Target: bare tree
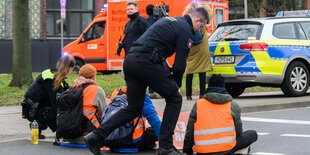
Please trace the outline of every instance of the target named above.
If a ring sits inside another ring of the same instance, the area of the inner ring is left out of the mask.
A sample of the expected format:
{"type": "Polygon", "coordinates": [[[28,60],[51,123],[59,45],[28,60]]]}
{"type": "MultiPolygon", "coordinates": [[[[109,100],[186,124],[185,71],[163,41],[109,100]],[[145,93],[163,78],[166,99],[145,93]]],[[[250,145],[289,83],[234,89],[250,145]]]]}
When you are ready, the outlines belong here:
{"type": "Polygon", "coordinates": [[[29,1],[27,0],[13,0],[12,5],[12,13],[13,17],[12,21],[13,35],[13,70],[12,79],[9,85],[10,86],[17,87],[21,87],[25,84],[30,84],[33,80],[32,76],[31,59],[31,41],[30,37],[29,14],[29,1]]]}

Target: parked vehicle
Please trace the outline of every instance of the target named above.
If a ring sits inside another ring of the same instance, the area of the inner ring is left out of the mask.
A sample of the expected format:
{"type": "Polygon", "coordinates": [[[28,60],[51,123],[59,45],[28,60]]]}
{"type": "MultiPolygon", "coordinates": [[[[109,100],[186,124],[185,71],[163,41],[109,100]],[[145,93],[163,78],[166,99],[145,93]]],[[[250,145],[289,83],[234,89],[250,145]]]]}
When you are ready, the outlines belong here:
{"type": "Polygon", "coordinates": [[[286,96],[302,96],[307,92],[309,85],[310,53],[310,18],[305,16],[303,17],[286,17],[282,15],[284,17],[277,17],[250,19],[235,20],[219,24],[217,28],[212,34],[209,39],[210,49],[213,66],[213,71],[207,73],[207,77],[214,73],[223,75],[226,79],[226,87],[229,93],[234,97],[241,95],[244,91],[246,87],[259,86],[280,87],[283,92],[286,96]]]}
{"type": "MultiPolygon", "coordinates": [[[[83,32],[78,39],[65,46],[63,50],[65,54],[69,54],[73,56],[76,60],[76,64],[77,70],[86,63],[91,64],[99,71],[118,71],[122,69],[123,58],[124,56],[124,52],[121,52],[121,56],[115,55],[117,48],[116,44],[120,41],[118,40],[123,33],[124,27],[129,18],[127,18],[126,8],[126,4],[127,0],[107,0],[107,6],[101,14],[97,15],[89,25],[83,32]]],[[[141,16],[147,17],[146,12],[146,6],[150,4],[157,5],[161,5],[163,1],[165,5],[169,5],[169,16],[173,17],[176,16],[182,16],[183,11],[186,5],[190,3],[193,0],[139,0],[137,2],[139,11],[141,16]]],[[[207,29],[210,34],[213,31],[218,23],[228,20],[228,0],[200,0],[199,3],[204,3],[208,5],[213,9],[215,16],[212,20],[207,29]]],[[[174,56],[167,59],[170,66],[173,64],[173,60],[174,56]]]]}

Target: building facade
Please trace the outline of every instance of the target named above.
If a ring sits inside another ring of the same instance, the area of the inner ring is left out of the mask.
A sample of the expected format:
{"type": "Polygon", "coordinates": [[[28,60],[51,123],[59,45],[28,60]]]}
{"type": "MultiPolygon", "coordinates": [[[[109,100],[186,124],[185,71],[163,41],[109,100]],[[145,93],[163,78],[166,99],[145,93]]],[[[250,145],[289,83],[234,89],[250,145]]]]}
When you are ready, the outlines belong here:
{"type": "MultiPolygon", "coordinates": [[[[32,61],[32,68],[33,72],[40,72],[45,69],[55,67],[56,62],[61,56],[61,52],[60,31],[61,27],[60,10],[60,0],[29,0],[29,17],[31,41],[32,61]]],[[[80,36],[83,31],[97,14],[99,14],[102,7],[106,0],[66,0],[66,18],[64,21],[64,45],[68,44],[80,36]]],[[[2,55],[0,58],[0,73],[11,73],[12,69],[12,4],[12,0],[0,0],[0,51],[2,55]]]]}

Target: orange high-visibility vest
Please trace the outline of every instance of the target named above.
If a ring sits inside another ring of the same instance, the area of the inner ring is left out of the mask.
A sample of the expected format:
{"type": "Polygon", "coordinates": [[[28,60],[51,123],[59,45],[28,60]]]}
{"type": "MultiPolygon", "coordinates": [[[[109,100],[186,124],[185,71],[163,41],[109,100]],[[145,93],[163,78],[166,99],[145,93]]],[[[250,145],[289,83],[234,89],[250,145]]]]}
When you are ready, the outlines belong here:
{"type": "Polygon", "coordinates": [[[122,88],[118,88],[113,91],[111,95],[111,102],[115,96],[120,95],[119,93],[121,92],[121,95],[126,95],[127,90],[127,86],[123,86],[122,88]]]}
{"type": "Polygon", "coordinates": [[[214,104],[209,101],[205,99],[199,99],[197,102],[197,120],[194,124],[194,149],[199,153],[207,153],[227,151],[233,149],[236,144],[236,134],[235,130],[234,121],[231,114],[231,102],[220,104],[214,104]]]}
{"type": "Polygon", "coordinates": [[[96,109],[93,105],[93,103],[97,94],[98,88],[98,86],[96,85],[88,85],[83,91],[84,96],[83,99],[83,113],[94,125],[97,129],[100,125],[99,120],[97,118],[98,114],[96,113],[96,109]]]}
{"type": "MultiPolygon", "coordinates": [[[[140,118],[138,123],[135,129],[134,130],[133,136],[133,140],[140,139],[138,138],[142,137],[143,134],[145,130],[145,120],[143,116],[140,117],[142,118],[140,118]]],[[[139,118],[136,118],[133,120],[134,124],[135,125],[138,119],[139,118]]]]}

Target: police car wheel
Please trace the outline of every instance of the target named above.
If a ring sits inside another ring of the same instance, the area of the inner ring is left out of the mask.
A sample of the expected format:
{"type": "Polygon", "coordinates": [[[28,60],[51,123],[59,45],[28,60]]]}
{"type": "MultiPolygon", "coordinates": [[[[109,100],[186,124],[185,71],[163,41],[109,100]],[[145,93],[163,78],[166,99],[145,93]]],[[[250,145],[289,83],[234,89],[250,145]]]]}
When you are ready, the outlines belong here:
{"type": "Polygon", "coordinates": [[[226,89],[228,93],[229,94],[233,97],[237,97],[239,96],[244,92],[245,88],[245,87],[240,86],[240,83],[239,85],[237,84],[228,84],[228,82],[225,86],[226,89]]]}
{"type": "Polygon", "coordinates": [[[285,95],[285,96],[289,96],[293,97],[300,96],[304,95],[307,92],[309,84],[309,72],[307,68],[302,62],[296,61],[292,63],[288,66],[281,88],[281,89],[285,95]]]}
{"type": "Polygon", "coordinates": [[[80,68],[84,65],[83,61],[79,59],[76,59],[76,63],[74,69],[73,67],[73,71],[79,72],[80,68]]]}

